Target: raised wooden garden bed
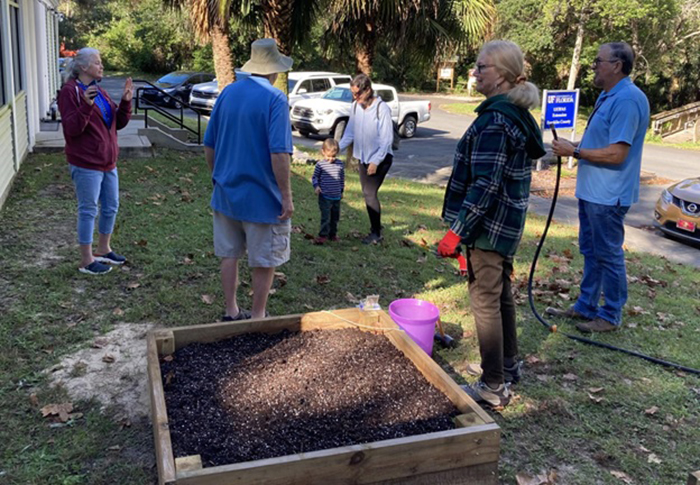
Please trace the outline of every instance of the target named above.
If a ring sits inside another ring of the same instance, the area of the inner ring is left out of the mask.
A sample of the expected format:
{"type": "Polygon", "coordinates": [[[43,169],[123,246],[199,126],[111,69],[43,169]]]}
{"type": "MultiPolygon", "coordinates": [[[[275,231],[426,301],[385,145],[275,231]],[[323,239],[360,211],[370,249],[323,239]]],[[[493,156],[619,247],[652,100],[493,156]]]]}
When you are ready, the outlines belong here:
{"type": "Polygon", "coordinates": [[[287,316],[275,318],[184,327],[151,332],[148,337],[148,369],[152,415],[159,480],[159,484],[196,485],[224,485],[228,484],[267,485],[389,484],[434,485],[497,483],[497,470],[500,442],[500,430],[491,418],[428,356],[382,311],[361,311],[356,308],[287,316]],[[384,334],[391,343],[405,355],[432,386],[444,394],[461,413],[454,418],[455,429],[278,457],[204,468],[199,455],[174,458],[160,360],[189,344],[217,342],[238,335],[257,332],[275,334],[284,330],[294,331],[331,330],[358,328],[364,331],[384,334]]]}

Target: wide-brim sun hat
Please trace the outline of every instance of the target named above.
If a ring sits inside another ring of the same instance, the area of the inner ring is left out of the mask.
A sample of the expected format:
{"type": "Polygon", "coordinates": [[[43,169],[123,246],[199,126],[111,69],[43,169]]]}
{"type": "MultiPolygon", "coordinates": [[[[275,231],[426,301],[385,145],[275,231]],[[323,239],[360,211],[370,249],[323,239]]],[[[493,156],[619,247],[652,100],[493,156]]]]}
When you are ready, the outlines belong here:
{"type": "Polygon", "coordinates": [[[251,46],[251,59],[242,66],[242,70],[251,74],[268,75],[291,70],[293,63],[293,59],[287,56],[280,54],[276,41],[274,39],[267,38],[254,41],[251,46]]]}

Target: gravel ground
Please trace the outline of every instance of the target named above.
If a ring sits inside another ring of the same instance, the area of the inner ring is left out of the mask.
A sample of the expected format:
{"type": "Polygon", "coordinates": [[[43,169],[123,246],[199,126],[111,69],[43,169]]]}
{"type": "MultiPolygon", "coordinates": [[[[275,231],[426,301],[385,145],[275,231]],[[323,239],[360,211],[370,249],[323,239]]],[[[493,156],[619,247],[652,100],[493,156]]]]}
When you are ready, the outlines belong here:
{"type": "Polygon", "coordinates": [[[179,350],[161,365],[171,436],[176,457],[201,454],[204,467],[221,465],[440,431],[455,428],[451,418],[460,413],[443,394],[430,385],[408,359],[383,336],[352,329],[330,331],[284,332],[273,335],[253,333],[210,344],[192,344],[179,350]]]}

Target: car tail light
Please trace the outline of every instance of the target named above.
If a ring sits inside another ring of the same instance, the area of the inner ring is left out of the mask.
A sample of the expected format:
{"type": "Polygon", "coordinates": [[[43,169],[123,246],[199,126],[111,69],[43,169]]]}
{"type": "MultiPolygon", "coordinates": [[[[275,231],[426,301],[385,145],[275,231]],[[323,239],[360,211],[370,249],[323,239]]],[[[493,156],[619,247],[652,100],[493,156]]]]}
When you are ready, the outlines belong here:
{"type": "Polygon", "coordinates": [[[430,101],[428,105],[429,113],[431,110],[432,104],[430,101]]]}

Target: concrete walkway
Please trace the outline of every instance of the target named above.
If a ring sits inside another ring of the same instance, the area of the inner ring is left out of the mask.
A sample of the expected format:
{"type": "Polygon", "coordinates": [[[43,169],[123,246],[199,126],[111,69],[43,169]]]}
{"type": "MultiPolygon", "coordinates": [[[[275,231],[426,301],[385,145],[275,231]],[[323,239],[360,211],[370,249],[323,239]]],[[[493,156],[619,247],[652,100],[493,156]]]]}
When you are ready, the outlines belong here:
{"type": "MultiPolygon", "coordinates": [[[[117,131],[120,151],[120,156],[134,158],[153,157],[153,149],[148,137],[138,135],[138,130],[144,128],[144,121],[140,119],[132,119],[124,129],[117,131]]],[[[33,151],[37,153],[63,152],[65,145],[65,141],[62,130],[62,125],[58,121],[57,126],[52,127],[57,129],[39,132],[36,137],[36,142],[33,151]]],[[[47,123],[44,125],[51,125],[47,123]]]]}

